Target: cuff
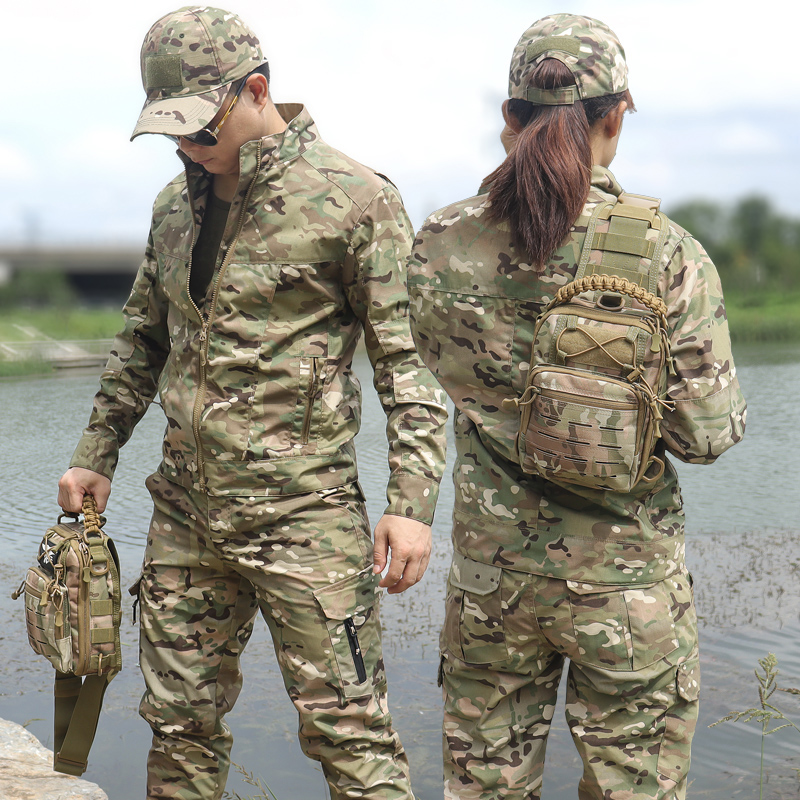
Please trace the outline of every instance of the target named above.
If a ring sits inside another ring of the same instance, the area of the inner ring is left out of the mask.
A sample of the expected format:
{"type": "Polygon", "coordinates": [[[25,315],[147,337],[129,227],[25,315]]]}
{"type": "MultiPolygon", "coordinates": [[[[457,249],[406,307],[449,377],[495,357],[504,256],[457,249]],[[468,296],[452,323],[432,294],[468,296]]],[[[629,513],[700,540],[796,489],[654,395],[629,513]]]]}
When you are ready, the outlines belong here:
{"type": "Polygon", "coordinates": [[[70,461],[69,467],[80,467],[94,471],[112,480],[117,464],[119,448],[116,442],[107,440],[91,434],[85,434],[79,442],[70,461]]]}
{"type": "Polygon", "coordinates": [[[387,492],[388,506],[383,513],[411,518],[428,525],[432,524],[439,491],[439,485],[437,481],[397,471],[390,476],[387,492]]]}

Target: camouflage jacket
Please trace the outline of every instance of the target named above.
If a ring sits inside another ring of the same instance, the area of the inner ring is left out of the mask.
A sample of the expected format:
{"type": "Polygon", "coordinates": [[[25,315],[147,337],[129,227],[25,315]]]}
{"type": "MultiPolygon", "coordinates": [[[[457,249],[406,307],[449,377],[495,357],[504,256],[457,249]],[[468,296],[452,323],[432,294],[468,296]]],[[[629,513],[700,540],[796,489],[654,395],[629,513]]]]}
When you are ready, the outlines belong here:
{"type": "MultiPolygon", "coordinates": [[[[515,451],[519,412],[503,410],[502,401],[523,392],[536,317],[559,288],[574,279],[588,219],[598,202],[610,201],[622,191],[610,171],[595,166],[588,200],[568,239],[539,276],[512,245],[509,226],[486,221],[488,194],[480,195],[435,212],[418,233],[409,269],[412,329],[419,353],[455,403],[456,464],[455,469],[454,547],[464,555],[477,561],[562,579],[609,584],[630,584],[657,581],[681,567],[684,553],[684,515],[676,473],[668,458],[664,475],[652,485],[639,484],[627,495],[548,481],[521,473],[515,451]]],[[[675,404],[666,414],[658,447],[687,462],[708,463],[743,437],[745,406],[736,378],[718,274],[699,243],[673,223],[664,253],[658,292],[667,305],[675,373],[668,378],[668,396],[675,404]]]]}
{"type": "Polygon", "coordinates": [[[353,439],[360,425],[360,387],[350,365],[363,330],[377,390],[388,421],[390,475],[387,513],[431,522],[444,462],[445,396],[415,352],[409,329],[405,274],[413,230],[392,184],[322,142],[307,111],[299,104],[278,107],[288,124],[286,132],[248,143],[240,149],[240,183],[231,207],[216,270],[201,311],[193,303],[188,290],[191,253],[203,215],[209,175],[192,163],[157,196],[147,251],[124,311],[124,327],[116,338],[87,427],[71,463],[112,477],[120,449],[158,392],[168,422],[160,472],[172,482],[218,495],[261,495],[302,493],[341,485],[357,478],[353,439]]]}

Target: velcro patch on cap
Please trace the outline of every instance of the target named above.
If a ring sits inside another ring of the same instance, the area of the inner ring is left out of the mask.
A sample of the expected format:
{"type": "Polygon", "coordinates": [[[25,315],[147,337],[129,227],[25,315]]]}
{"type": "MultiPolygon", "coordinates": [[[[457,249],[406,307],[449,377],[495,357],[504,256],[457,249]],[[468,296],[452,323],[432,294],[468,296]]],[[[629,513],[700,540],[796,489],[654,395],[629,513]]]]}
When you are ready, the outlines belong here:
{"type": "Polygon", "coordinates": [[[552,50],[560,51],[576,57],[579,55],[581,45],[578,39],[564,36],[554,36],[543,38],[531,43],[527,49],[526,55],[529,62],[534,59],[541,53],[552,50]]]}
{"type": "Polygon", "coordinates": [[[181,56],[173,54],[165,55],[153,55],[145,56],[145,90],[149,92],[155,89],[183,88],[182,61],[181,56]]]}

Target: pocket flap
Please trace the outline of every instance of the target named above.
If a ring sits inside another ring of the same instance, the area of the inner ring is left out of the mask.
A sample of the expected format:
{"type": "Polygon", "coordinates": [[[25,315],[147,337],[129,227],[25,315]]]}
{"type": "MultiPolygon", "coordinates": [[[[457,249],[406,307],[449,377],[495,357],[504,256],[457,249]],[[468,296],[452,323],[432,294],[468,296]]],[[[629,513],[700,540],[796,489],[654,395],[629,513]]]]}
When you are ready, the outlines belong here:
{"type": "Polygon", "coordinates": [[[690,702],[694,702],[698,699],[700,687],[700,670],[699,659],[695,658],[687,661],[679,665],[677,669],[677,690],[679,695],[684,699],[690,702]]]}
{"type": "Polygon", "coordinates": [[[575,594],[580,595],[588,595],[602,593],[650,588],[658,582],[652,582],[641,584],[601,584],[578,581],[567,580],[566,583],[569,590],[575,594]]]}
{"type": "Polygon", "coordinates": [[[330,585],[314,591],[314,595],[327,618],[333,620],[344,620],[362,615],[374,605],[374,597],[380,578],[380,574],[374,574],[371,565],[363,570],[347,577],[330,585]]]}
{"type": "Polygon", "coordinates": [[[500,583],[503,568],[479,562],[470,559],[458,552],[454,552],[450,572],[450,581],[453,586],[473,593],[477,595],[486,595],[496,590],[500,583]]]}

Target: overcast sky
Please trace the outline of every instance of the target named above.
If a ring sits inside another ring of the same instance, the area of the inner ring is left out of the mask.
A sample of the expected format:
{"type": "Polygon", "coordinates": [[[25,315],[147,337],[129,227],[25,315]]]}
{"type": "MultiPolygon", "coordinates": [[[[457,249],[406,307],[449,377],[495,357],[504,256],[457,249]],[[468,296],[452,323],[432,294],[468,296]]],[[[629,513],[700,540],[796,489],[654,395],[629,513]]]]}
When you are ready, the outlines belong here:
{"type": "MultiPolygon", "coordinates": [[[[389,176],[398,186],[416,226],[435,208],[470,195],[503,157],[498,138],[511,52],[521,33],[540,16],[565,10],[601,18],[617,32],[626,50],[637,114],[627,117],[614,172],[628,191],[663,197],[666,209],[685,199],[701,197],[726,202],[754,192],[766,195],[782,210],[800,216],[797,157],[800,122],[800,70],[797,66],[800,3],[769,0],[760,3],[713,0],[577,0],[564,7],[534,0],[303,0],[238,0],[230,5],[258,34],[273,71],[272,93],[275,100],[305,102],[327,142],[389,176]]],[[[3,29],[0,61],[5,79],[0,129],[0,245],[30,241],[137,245],[145,241],[154,194],[181,169],[171,143],[156,135],[128,141],[144,98],[139,71],[139,48],[149,25],[176,6],[160,0],[119,3],[106,0],[35,0],[29,5],[16,3],[3,29]]]]}

